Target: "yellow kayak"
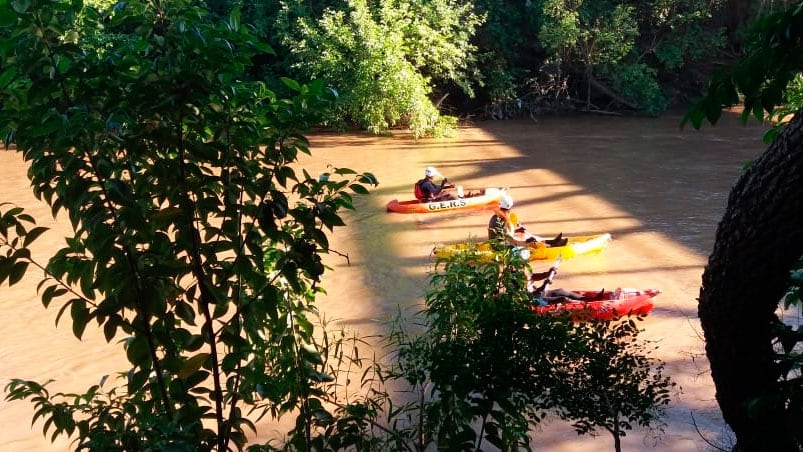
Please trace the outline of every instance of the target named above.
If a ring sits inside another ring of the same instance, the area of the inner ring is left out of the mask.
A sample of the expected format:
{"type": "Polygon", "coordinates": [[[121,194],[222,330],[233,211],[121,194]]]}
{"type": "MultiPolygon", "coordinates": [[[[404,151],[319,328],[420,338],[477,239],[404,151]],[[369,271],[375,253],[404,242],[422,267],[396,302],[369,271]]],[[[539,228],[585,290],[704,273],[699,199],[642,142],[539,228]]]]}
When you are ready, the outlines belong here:
{"type": "MultiPolygon", "coordinates": [[[[529,260],[555,260],[559,255],[564,259],[580,255],[603,251],[611,239],[611,235],[607,233],[587,236],[573,236],[563,237],[569,240],[566,245],[551,247],[541,241],[525,248],[530,251],[529,260]]],[[[479,260],[489,261],[494,259],[494,253],[491,245],[488,241],[476,243],[466,243],[437,246],[433,251],[435,258],[447,258],[457,253],[477,253],[479,260]]]]}

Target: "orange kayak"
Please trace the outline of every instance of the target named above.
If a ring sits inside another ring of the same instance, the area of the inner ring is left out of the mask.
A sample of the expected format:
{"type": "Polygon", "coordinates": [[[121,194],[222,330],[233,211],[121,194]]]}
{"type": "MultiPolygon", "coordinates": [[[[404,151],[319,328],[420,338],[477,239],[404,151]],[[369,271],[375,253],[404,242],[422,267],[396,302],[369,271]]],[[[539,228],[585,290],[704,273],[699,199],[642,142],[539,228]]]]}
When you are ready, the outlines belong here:
{"type": "Polygon", "coordinates": [[[401,213],[430,213],[459,210],[481,209],[484,208],[495,207],[506,191],[504,188],[486,188],[477,190],[467,190],[467,196],[452,200],[448,200],[429,202],[422,202],[417,200],[399,201],[395,199],[391,201],[387,204],[387,211],[401,213]]]}

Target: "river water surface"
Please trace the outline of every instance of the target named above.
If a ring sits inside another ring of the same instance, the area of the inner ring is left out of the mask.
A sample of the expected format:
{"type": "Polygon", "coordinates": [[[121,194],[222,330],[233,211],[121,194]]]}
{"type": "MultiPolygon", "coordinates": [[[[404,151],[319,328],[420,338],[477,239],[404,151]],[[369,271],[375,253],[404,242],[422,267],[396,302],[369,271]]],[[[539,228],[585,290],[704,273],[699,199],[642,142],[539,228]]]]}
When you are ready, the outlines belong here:
{"type": "MultiPolygon", "coordinates": [[[[364,335],[382,332],[383,322],[400,310],[420,308],[432,269],[431,250],[436,244],[457,243],[473,237],[484,238],[490,212],[411,214],[386,213],[385,206],[392,199],[409,199],[426,166],[434,166],[452,181],[467,188],[508,187],[521,221],[540,236],[612,233],[613,241],[604,252],[563,261],[554,286],[595,290],[618,287],[659,288],[655,309],[642,324],[645,338],[656,342],[656,356],[667,363],[666,372],[682,387],[668,410],[664,435],[639,430],[633,431],[623,440],[623,450],[692,451],[714,450],[705,441],[728,447],[728,431],[716,406],[696,310],[701,276],[729,192],[744,165],[764,150],[761,125],[742,126],[732,113],[714,127],[679,129],[680,115],[667,115],[658,119],[585,116],[524,121],[484,122],[463,127],[455,138],[415,141],[402,132],[386,138],[355,134],[321,134],[312,136],[312,157],[304,157],[301,164],[313,174],[326,171],[330,165],[375,173],[381,184],[370,195],[356,198],[357,211],[346,214],[347,227],[335,230],[331,247],[338,252],[326,258],[332,269],[323,280],[328,294],[318,299],[323,314],[364,335]]],[[[107,373],[127,368],[118,344],[107,345],[90,326],[82,343],[73,338],[67,321],[56,329],[53,325],[57,308],[45,311],[35,294],[36,275],[11,288],[0,286],[0,379],[4,386],[9,378],[56,379],[59,391],[82,391],[107,373]]],[[[19,155],[5,152],[0,154],[0,200],[26,206],[44,225],[54,228],[39,241],[35,255],[43,257],[61,244],[65,225],[50,218],[47,207],[32,198],[19,155]]],[[[40,423],[30,428],[32,409],[26,402],[1,402],[0,410],[0,451],[69,450],[69,441],[59,439],[54,445],[42,436],[40,423]]],[[[599,437],[578,437],[567,423],[548,421],[533,436],[533,449],[551,451],[612,451],[612,437],[603,431],[599,437]]],[[[262,420],[258,437],[267,439],[278,426],[262,420]]],[[[551,263],[535,264],[536,271],[545,270],[551,263]]]]}

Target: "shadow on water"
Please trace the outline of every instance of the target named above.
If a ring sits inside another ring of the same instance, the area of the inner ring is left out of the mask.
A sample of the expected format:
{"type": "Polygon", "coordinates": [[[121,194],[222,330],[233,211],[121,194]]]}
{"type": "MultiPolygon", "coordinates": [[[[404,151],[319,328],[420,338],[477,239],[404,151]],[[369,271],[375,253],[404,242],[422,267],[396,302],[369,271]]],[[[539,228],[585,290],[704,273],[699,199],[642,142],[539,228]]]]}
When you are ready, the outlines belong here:
{"type": "MultiPolygon", "coordinates": [[[[415,141],[402,132],[386,138],[355,134],[318,134],[311,137],[312,157],[304,156],[299,164],[312,174],[329,170],[328,164],[376,173],[381,185],[367,197],[355,197],[356,210],[344,216],[348,227],[334,230],[331,248],[349,257],[331,253],[325,260],[334,271],[326,273],[323,284],[328,293],[317,304],[326,315],[367,335],[378,333],[396,312],[413,313],[422,305],[433,263],[430,255],[433,245],[485,237],[489,212],[404,215],[385,213],[385,205],[393,198],[410,199],[412,185],[430,164],[466,187],[508,187],[516,199],[516,210],[536,234],[609,232],[615,237],[607,251],[562,262],[558,281],[566,288],[660,287],[656,310],[644,320],[645,334],[657,343],[668,372],[683,386],[684,395],[673,400],[666,439],[652,449],[664,451],[706,451],[689,420],[689,412],[700,413],[701,430],[714,434],[726,430],[715,406],[695,317],[700,274],[730,190],[743,165],[763,150],[758,126],[741,127],[732,116],[723,118],[717,127],[707,127],[702,131],[678,130],[679,116],[667,116],[659,119],[586,117],[520,122],[488,122],[465,128],[453,139],[415,141]]],[[[32,285],[6,288],[5,297],[26,303],[6,303],[10,340],[3,366],[8,373],[76,382],[95,381],[108,370],[126,366],[117,348],[107,347],[101,334],[76,344],[68,328],[53,332],[53,310],[44,315],[32,285]]],[[[6,155],[1,168],[4,200],[22,204],[54,232],[44,235],[51,248],[62,247],[65,225],[48,220],[50,211],[32,198],[21,159],[6,155]]],[[[610,450],[610,438],[580,438],[569,428],[550,425],[532,435],[538,451],[610,450]]],[[[43,440],[38,427],[13,437],[25,444],[42,441],[50,447],[14,450],[67,450],[43,440]]],[[[30,420],[32,407],[0,406],[3,421],[30,420]]],[[[627,450],[646,450],[639,435],[627,435],[627,450]]],[[[265,418],[259,426],[259,435],[269,434],[274,428],[265,418]]],[[[540,270],[551,263],[534,264],[540,270]]]]}
{"type": "Polygon", "coordinates": [[[681,115],[670,115],[660,118],[617,118],[590,116],[523,121],[484,122],[462,130],[455,140],[413,140],[401,134],[394,137],[325,134],[312,136],[313,162],[343,166],[377,174],[381,185],[368,197],[355,200],[357,210],[347,218],[349,240],[342,243],[344,247],[359,250],[366,271],[361,274],[372,300],[385,300],[374,304],[371,317],[382,317],[391,292],[406,294],[398,298],[420,301],[427,278],[411,274],[431,266],[428,255],[433,245],[484,237],[488,211],[405,215],[384,213],[386,203],[393,198],[408,199],[421,170],[430,164],[469,187],[507,186],[516,199],[516,208],[539,235],[566,231],[577,236],[609,231],[617,241],[654,232],[676,243],[683,250],[705,258],[713,245],[714,232],[727,202],[727,196],[743,165],[763,150],[760,126],[739,124],[736,114],[725,115],[717,127],[679,129],[681,115]],[[410,274],[413,281],[398,279],[399,274],[410,274]],[[574,199],[584,204],[566,208],[574,199]],[[391,275],[387,282],[376,275],[391,275]]]}
{"type": "MultiPolygon", "coordinates": [[[[517,159],[490,162],[489,169],[503,172],[510,168],[528,167],[545,169],[560,174],[581,190],[592,193],[629,213],[648,230],[667,234],[695,252],[707,254],[713,245],[713,232],[724,208],[728,194],[742,167],[764,149],[760,126],[740,126],[734,114],[724,119],[717,128],[709,126],[699,131],[689,128],[679,129],[680,116],[669,116],[660,119],[585,117],[562,120],[545,120],[529,126],[513,123],[483,123],[482,128],[507,145],[516,148],[522,155],[517,159]]],[[[561,192],[560,196],[574,196],[573,192],[561,192]]],[[[534,184],[530,188],[536,190],[544,188],[534,184]]]]}
{"type": "MultiPolygon", "coordinates": [[[[357,210],[346,217],[347,229],[335,231],[333,244],[355,256],[350,266],[338,261],[324,282],[328,292],[321,306],[336,311],[344,324],[372,335],[381,331],[383,319],[391,318],[399,306],[404,310],[422,305],[433,263],[430,255],[433,245],[485,238],[489,211],[410,215],[385,213],[385,204],[393,198],[408,199],[425,166],[434,165],[453,182],[469,187],[508,187],[515,199],[520,218],[536,233],[582,235],[609,231],[615,239],[605,252],[562,262],[559,278],[562,287],[574,289],[610,287],[660,287],[655,312],[644,321],[647,339],[658,342],[668,373],[683,386],[685,395],[674,401],[669,418],[671,447],[664,441],[655,450],[706,450],[696,430],[699,426],[709,438],[727,430],[717,410],[707,370],[700,330],[696,320],[696,303],[703,264],[712,247],[716,227],[724,211],[730,190],[745,165],[764,150],[761,125],[741,126],[737,114],[726,114],[716,127],[706,126],[700,131],[679,128],[680,114],[657,118],[619,118],[588,116],[522,121],[483,122],[463,129],[455,139],[414,141],[404,134],[380,138],[361,135],[321,135],[312,137],[313,165],[332,164],[375,173],[381,185],[369,196],[356,199],[357,210]],[[688,420],[692,411],[705,418],[697,428],[688,420]]],[[[565,426],[547,434],[535,433],[535,444],[553,450],[597,450],[606,440],[590,443],[565,426]]],[[[536,262],[535,269],[547,268],[550,262],[536,262]]]]}

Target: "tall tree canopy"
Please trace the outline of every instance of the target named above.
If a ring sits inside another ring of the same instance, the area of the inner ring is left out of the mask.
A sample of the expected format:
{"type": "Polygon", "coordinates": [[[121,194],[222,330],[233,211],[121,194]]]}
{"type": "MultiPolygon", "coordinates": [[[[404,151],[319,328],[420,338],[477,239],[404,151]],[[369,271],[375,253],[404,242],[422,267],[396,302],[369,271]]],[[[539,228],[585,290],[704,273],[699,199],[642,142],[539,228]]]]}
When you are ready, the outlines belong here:
{"type": "MultiPolygon", "coordinates": [[[[355,125],[379,132],[400,124],[410,127],[416,134],[437,133],[445,124],[437,124],[439,113],[457,112],[474,114],[485,105],[515,103],[521,111],[537,112],[548,98],[563,97],[573,108],[622,109],[658,114],[670,103],[688,98],[702,87],[702,76],[688,68],[704,64],[723,44],[723,31],[711,24],[712,15],[720,8],[720,0],[629,0],[621,3],[608,0],[479,0],[471,3],[452,0],[423,1],[325,0],[306,2],[295,0],[274,0],[244,4],[243,20],[254,26],[258,34],[278,51],[275,57],[257,59],[259,74],[277,74],[290,69],[295,78],[324,77],[343,95],[331,121],[335,125],[355,125]]],[[[215,11],[224,11],[241,2],[222,0],[214,2],[215,11]]]]}

